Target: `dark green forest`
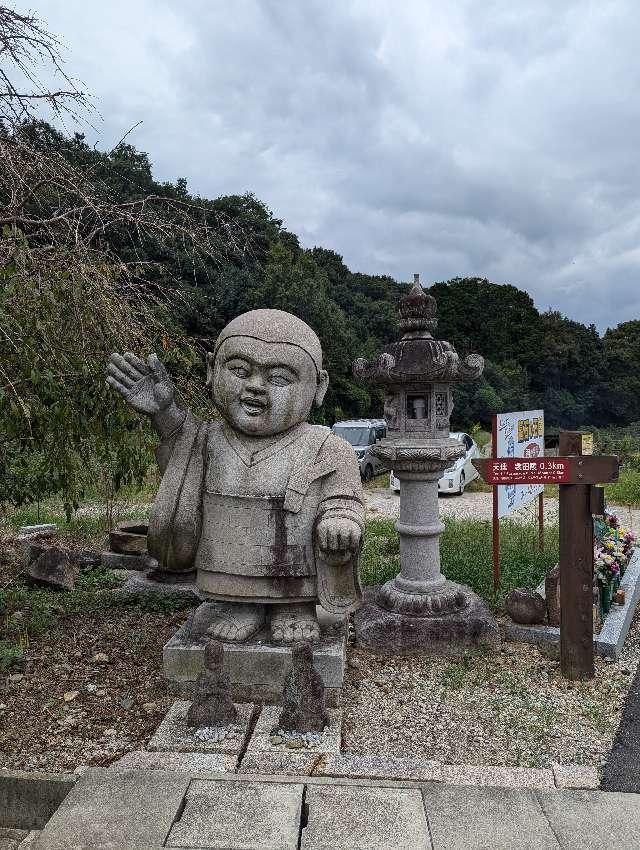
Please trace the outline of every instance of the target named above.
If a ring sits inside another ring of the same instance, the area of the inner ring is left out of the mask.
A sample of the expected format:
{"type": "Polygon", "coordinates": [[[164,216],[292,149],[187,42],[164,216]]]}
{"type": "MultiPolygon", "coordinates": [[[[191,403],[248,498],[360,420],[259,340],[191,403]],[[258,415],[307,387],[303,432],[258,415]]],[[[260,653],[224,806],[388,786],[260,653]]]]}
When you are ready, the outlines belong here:
{"type": "MultiPolygon", "coordinates": [[[[250,194],[204,198],[190,193],[184,179],[162,184],[154,179],[149,156],[124,143],[108,154],[90,147],[80,133],[66,138],[44,122],[33,122],[26,131],[35,146],[65,158],[123,204],[159,194],[193,205],[193,216],[208,216],[217,233],[218,249],[214,257],[197,261],[181,249],[180,242],[133,241],[125,228],[112,229],[102,237],[110,253],[126,262],[148,263],[145,284],[159,293],[168,286],[183,296],[173,302],[172,322],[205,349],[211,348],[218,332],[233,316],[253,308],[269,306],[293,312],[309,323],[321,338],[332,383],[318,420],[330,423],[345,416],[380,416],[382,407],[380,394],[351,377],[351,363],[356,357],[373,355],[396,336],[396,303],[409,284],[387,277],[351,271],[337,253],[326,247],[302,248],[298,239],[259,199],[250,194]]],[[[481,278],[457,278],[433,283],[429,289],[438,302],[438,336],[448,339],[462,355],[475,351],[485,356],[486,366],[482,380],[456,388],[455,426],[488,425],[492,412],[543,406],[548,425],[563,427],[621,425],[640,419],[640,320],[628,321],[600,336],[594,325],[586,326],[554,311],[538,312],[529,294],[512,285],[497,284],[481,278]]],[[[407,269],[407,279],[421,269],[407,269]]]]}

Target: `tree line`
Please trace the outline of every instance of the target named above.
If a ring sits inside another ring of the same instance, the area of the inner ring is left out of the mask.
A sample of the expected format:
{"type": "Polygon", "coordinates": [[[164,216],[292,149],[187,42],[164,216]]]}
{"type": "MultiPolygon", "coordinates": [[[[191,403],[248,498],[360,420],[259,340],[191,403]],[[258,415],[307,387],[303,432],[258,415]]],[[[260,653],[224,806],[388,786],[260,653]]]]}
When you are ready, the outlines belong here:
{"type": "MultiPolygon", "coordinates": [[[[319,333],[332,383],[316,420],[328,424],[345,417],[380,416],[383,408],[380,391],[353,378],[350,365],[357,357],[373,357],[398,336],[395,311],[408,284],[390,277],[350,271],[339,254],[322,246],[307,249],[259,199],[250,194],[206,198],[190,192],[185,180],[156,181],[148,155],[123,140],[108,152],[89,146],[82,133],[64,134],[39,118],[43,102],[56,116],[76,118],[91,105],[59,63],[59,42],[32,13],[24,15],[0,5],[0,52],[6,60],[0,80],[0,501],[18,504],[59,494],[70,513],[87,490],[102,480],[106,495],[127,482],[140,481],[151,460],[152,438],[145,423],[111,394],[104,381],[104,362],[112,350],[158,351],[191,407],[211,416],[211,404],[204,394],[204,355],[229,319],[252,308],[276,307],[299,315],[319,333]],[[56,92],[40,83],[37,67],[47,61],[66,84],[56,92]]],[[[539,312],[527,292],[478,278],[455,278],[429,287],[438,302],[438,336],[450,340],[462,355],[478,351],[487,363],[481,380],[456,387],[453,426],[488,425],[493,412],[543,406],[548,426],[624,425],[640,421],[640,321],[631,319],[600,336],[594,326],[585,326],[555,312],[539,312]]]]}
{"type": "MultiPolygon", "coordinates": [[[[33,138],[107,186],[122,204],[153,195],[183,200],[196,219],[209,214],[211,227],[215,227],[218,251],[195,259],[175,239],[172,245],[151,240],[132,246],[126,227],[113,229],[103,239],[114,256],[147,264],[146,286],[159,291],[168,286],[182,295],[174,301],[172,317],[180,331],[210,349],[219,331],[232,317],[248,309],[270,306],[295,313],[314,327],[322,342],[332,383],[319,417],[328,424],[345,416],[381,416],[381,393],[351,377],[351,364],[356,357],[375,355],[397,336],[396,313],[398,301],[408,284],[387,277],[350,271],[339,254],[322,246],[304,250],[298,239],[259,199],[249,194],[206,199],[189,193],[184,179],[169,184],[155,181],[148,156],[125,143],[109,154],[90,148],[80,133],[68,139],[43,122],[32,125],[33,138]]],[[[640,419],[640,321],[631,319],[600,335],[594,325],[586,326],[555,311],[539,312],[527,291],[479,278],[457,278],[430,286],[438,304],[438,336],[450,340],[461,354],[480,352],[487,361],[482,380],[456,388],[455,425],[463,426],[475,421],[487,426],[494,411],[544,407],[548,425],[562,427],[621,425],[640,419]]]]}

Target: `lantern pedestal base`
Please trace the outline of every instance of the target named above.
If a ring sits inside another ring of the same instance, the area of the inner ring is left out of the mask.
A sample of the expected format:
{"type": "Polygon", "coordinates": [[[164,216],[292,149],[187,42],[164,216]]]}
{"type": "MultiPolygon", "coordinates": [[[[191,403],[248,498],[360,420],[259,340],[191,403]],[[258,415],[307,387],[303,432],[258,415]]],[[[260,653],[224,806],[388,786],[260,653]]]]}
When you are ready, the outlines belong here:
{"type": "Polygon", "coordinates": [[[396,613],[377,605],[378,587],[366,588],[364,596],[364,604],[353,616],[357,647],[377,653],[401,656],[413,655],[458,657],[482,650],[498,650],[500,646],[500,632],[497,622],[481,599],[467,587],[461,585],[458,590],[466,596],[466,604],[458,610],[437,616],[417,616],[405,613],[396,613]]]}

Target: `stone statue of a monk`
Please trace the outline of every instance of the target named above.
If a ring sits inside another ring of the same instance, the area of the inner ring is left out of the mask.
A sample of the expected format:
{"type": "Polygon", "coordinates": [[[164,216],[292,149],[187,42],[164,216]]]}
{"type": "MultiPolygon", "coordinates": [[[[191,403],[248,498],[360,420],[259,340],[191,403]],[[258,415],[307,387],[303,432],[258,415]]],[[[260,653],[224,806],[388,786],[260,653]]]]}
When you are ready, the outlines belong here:
{"type": "Polygon", "coordinates": [[[131,353],[111,355],[107,380],[136,411],[149,415],[161,439],[156,454],[163,477],[151,511],[147,552],[162,570],[178,573],[197,569],[197,586],[206,598],[217,602],[208,635],[224,641],[245,641],[262,629],[268,619],[272,640],[283,643],[319,638],[316,602],[333,613],[346,613],[360,606],[361,592],[358,576],[358,562],[364,525],[364,506],[358,466],[352,447],[327,429],[306,423],[313,404],[321,405],[328,385],[319,338],[305,322],[283,311],[265,309],[248,312],[229,322],[218,338],[213,352],[207,355],[207,383],[222,419],[204,422],[178,406],[169,376],[155,354],[145,362],[131,353]]]}

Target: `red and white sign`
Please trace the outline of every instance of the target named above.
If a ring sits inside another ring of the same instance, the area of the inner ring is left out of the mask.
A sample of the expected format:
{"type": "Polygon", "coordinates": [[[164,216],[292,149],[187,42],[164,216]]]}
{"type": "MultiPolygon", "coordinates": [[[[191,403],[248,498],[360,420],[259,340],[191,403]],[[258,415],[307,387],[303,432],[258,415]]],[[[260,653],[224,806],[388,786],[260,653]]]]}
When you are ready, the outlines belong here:
{"type": "Polygon", "coordinates": [[[570,461],[565,458],[555,458],[531,459],[527,458],[519,459],[514,458],[502,459],[497,459],[487,464],[486,482],[492,484],[531,484],[568,483],[570,479],[570,461]]]}

